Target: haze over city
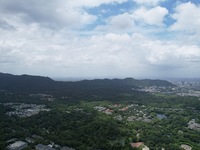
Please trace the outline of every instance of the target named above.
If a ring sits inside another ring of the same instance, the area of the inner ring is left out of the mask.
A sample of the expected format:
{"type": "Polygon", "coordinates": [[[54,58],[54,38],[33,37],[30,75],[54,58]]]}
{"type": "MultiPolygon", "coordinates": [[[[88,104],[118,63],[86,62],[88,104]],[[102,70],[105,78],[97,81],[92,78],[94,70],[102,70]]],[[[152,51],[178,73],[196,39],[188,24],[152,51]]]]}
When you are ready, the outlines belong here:
{"type": "Polygon", "coordinates": [[[200,71],[199,67],[200,63],[200,1],[196,0],[75,0],[71,1],[63,0],[28,0],[0,0],[0,72],[16,74],[24,74],[41,75],[53,77],[72,77],[77,78],[110,77],[160,78],[173,77],[181,77],[194,78],[199,77],[200,71]]]}

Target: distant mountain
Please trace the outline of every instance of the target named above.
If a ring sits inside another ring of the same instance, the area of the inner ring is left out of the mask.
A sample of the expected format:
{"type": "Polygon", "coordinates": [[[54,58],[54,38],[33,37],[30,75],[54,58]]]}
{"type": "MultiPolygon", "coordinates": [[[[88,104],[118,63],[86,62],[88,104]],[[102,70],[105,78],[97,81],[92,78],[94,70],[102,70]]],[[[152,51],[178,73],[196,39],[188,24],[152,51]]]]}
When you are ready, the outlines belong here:
{"type": "Polygon", "coordinates": [[[25,92],[31,92],[52,91],[82,91],[88,91],[86,92],[94,91],[98,92],[99,91],[113,90],[118,91],[130,90],[132,88],[138,88],[141,86],[174,86],[173,84],[167,81],[161,80],[152,80],[148,79],[142,80],[137,80],[132,78],[120,79],[105,79],[85,80],[73,82],[67,81],[68,82],[55,81],[48,77],[37,76],[25,75],[14,75],[10,74],[0,73],[0,90],[7,90],[25,92]]]}
{"type": "Polygon", "coordinates": [[[123,80],[127,85],[142,86],[174,86],[172,83],[164,80],[157,80],[159,79],[154,80],[148,79],[138,80],[131,78],[127,78],[123,80]]]}
{"type": "Polygon", "coordinates": [[[47,77],[36,76],[26,75],[19,75],[21,76],[16,75],[0,73],[0,89],[5,90],[7,90],[26,91],[39,89],[40,90],[45,90],[47,87],[52,86],[53,86],[55,81],[47,77]]]}

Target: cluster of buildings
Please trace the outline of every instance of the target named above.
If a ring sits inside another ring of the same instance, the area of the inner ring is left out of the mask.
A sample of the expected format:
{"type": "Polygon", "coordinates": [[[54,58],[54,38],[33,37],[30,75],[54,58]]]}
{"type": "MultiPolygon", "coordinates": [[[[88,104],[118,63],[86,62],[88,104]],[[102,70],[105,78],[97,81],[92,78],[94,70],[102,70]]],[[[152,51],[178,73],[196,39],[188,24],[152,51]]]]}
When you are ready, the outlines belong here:
{"type": "Polygon", "coordinates": [[[113,104],[115,105],[110,105],[106,107],[104,106],[94,106],[93,108],[98,111],[103,112],[107,114],[111,114],[115,111],[121,111],[122,112],[128,110],[128,109],[133,107],[134,106],[139,106],[137,104],[133,104],[122,107],[122,105],[120,104],[113,104]]]}
{"type": "MultiPolygon", "coordinates": [[[[131,145],[134,149],[135,148],[143,150],[150,150],[149,147],[148,147],[143,143],[145,142],[134,142],[136,143],[131,143],[131,145]]],[[[183,143],[180,147],[181,149],[186,150],[192,150],[192,147],[188,145],[184,144],[183,143]]],[[[165,150],[165,148],[162,148],[162,150],[165,150]]]]}
{"type": "Polygon", "coordinates": [[[146,92],[153,93],[172,94],[175,94],[181,96],[191,96],[200,97],[200,81],[177,81],[175,82],[171,82],[176,86],[174,87],[175,86],[170,87],[154,86],[150,86],[140,87],[140,89],[132,89],[135,90],[146,92]]]}
{"type": "Polygon", "coordinates": [[[144,86],[146,87],[142,87],[141,89],[138,89],[138,91],[148,92],[152,93],[156,93],[162,91],[160,90],[164,88],[165,90],[165,87],[149,86],[144,86]]]}
{"type": "Polygon", "coordinates": [[[95,106],[94,109],[98,111],[103,112],[107,114],[112,114],[114,110],[110,109],[106,107],[100,106],[95,106]]]}
{"type": "MultiPolygon", "coordinates": [[[[26,137],[26,142],[22,141],[18,141],[17,139],[13,140],[14,139],[9,140],[9,142],[12,141],[11,144],[10,144],[5,148],[8,150],[23,150],[29,147],[30,149],[29,144],[32,144],[36,141],[32,139],[31,141],[27,140],[27,139],[26,137]]],[[[36,150],[76,150],[67,146],[62,147],[62,146],[52,143],[48,145],[39,144],[35,145],[34,148],[36,150]]]]}
{"type": "Polygon", "coordinates": [[[53,101],[56,99],[51,95],[47,94],[31,94],[28,96],[32,97],[36,97],[40,99],[40,100],[53,101]]]}
{"type": "Polygon", "coordinates": [[[200,97],[200,91],[188,90],[187,92],[183,92],[177,93],[177,95],[182,96],[191,96],[200,97]]]}
{"type": "Polygon", "coordinates": [[[5,115],[11,116],[15,115],[21,117],[27,117],[38,114],[41,111],[49,111],[51,110],[45,107],[47,106],[43,105],[32,104],[18,103],[4,103],[3,105],[12,108],[10,109],[14,109],[5,113],[7,114],[5,115]]]}
{"type": "Polygon", "coordinates": [[[144,117],[133,116],[129,116],[127,119],[127,121],[131,122],[132,121],[137,121],[150,122],[153,120],[151,119],[146,117],[146,115],[142,116],[144,117]]]}
{"type": "Polygon", "coordinates": [[[113,104],[115,105],[103,106],[95,106],[94,109],[96,110],[110,115],[114,113],[118,115],[114,116],[114,119],[121,121],[125,119],[126,120],[130,122],[133,121],[140,121],[149,122],[153,119],[152,118],[151,116],[147,116],[147,110],[144,105],[140,106],[139,106],[136,104],[132,104],[125,106],[120,105],[122,104],[113,104]]]}
{"type": "Polygon", "coordinates": [[[190,88],[195,89],[199,89],[200,87],[200,79],[194,79],[186,80],[188,79],[184,80],[185,79],[178,81],[170,81],[178,87],[183,87],[188,89],[192,89],[190,88]]]}
{"type": "Polygon", "coordinates": [[[177,81],[172,83],[176,85],[177,86],[173,88],[173,92],[178,95],[181,96],[191,96],[200,97],[200,81],[198,80],[194,81],[196,80],[192,81],[193,80],[189,81],[190,80],[186,81],[177,81]]]}
{"type": "Polygon", "coordinates": [[[109,105],[108,107],[100,106],[95,106],[94,109],[98,111],[103,112],[107,114],[111,114],[115,111],[117,110],[120,111],[126,111],[127,110],[132,106],[130,105],[123,107],[121,107],[121,104],[115,104],[113,105],[109,105]]]}
{"type": "MultiPolygon", "coordinates": [[[[49,144],[49,145],[38,144],[35,146],[35,150],[57,150],[55,149],[64,150],[75,150],[75,149],[65,146],[66,147],[61,147],[57,146],[56,148],[53,148],[53,145],[49,144]]],[[[17,141],[7,146],[7,149],[10,150],[22,150],[28,147],[28,143],[21,141],[17,141]]],[[[137,148],[143,150],[150,150],[149,147],[144,144],[144,142],[136,142],[134,143],[130,143],[133,148],[137,148]]],[[[184,144],[183,143],[180,147],[185,150],[192,150],[192,147],[188,145],[184,144]]],[[[165,150],[165,148],[162,148],[162,150],[165,150]]]]}

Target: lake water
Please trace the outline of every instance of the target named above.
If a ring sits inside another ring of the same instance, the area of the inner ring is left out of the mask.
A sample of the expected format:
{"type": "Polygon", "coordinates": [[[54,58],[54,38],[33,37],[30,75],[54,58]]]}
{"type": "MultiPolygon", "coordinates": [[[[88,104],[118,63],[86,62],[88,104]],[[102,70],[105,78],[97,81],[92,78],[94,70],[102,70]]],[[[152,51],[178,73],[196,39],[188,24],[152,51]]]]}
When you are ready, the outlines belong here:
{"type": "Polygon", "coordinates": [[[162,119],[167,118],[167,116],[163,114],[157,114],[157,118],[162,119]]]}

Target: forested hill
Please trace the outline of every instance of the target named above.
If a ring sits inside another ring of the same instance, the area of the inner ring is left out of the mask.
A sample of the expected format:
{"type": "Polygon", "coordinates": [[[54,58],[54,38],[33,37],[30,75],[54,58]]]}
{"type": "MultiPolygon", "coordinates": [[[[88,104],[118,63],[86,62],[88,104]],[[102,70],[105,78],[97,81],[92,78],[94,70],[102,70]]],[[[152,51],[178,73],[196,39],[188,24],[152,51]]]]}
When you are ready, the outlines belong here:
{"type": "Polygon", "coordinates": [[[157,80],[159,79],[154,80],[148,79],[138,80],[131,78],[125,78],[127,79],[123,79],[123,83],[124,82],[128,85],[143,86],[174,86],[172,83],[164,80],[157,80]]]}
{"type": "Polygon", "coordinates": [[[150,79],[142,80],[137,80],[132,78],[120,79],[105,79],[85,80],[73,82],[68,81],[68,82],[55,81],[48,77],[37,76],[23,75],[15,75],[0,73],[0,90],[4,90],[19,91],[23,92],[52,91],[59,90],[63,91],[74,90],[76,91],[81,90],[87,91],[92,90],[105,90],[110,89],[115,90],[113,89],[120,90],[124,90],[133,88],[137,88],[141,86],[174,86],[173,84],[167,81],[161,80],[148,80],[150,79]]]}

